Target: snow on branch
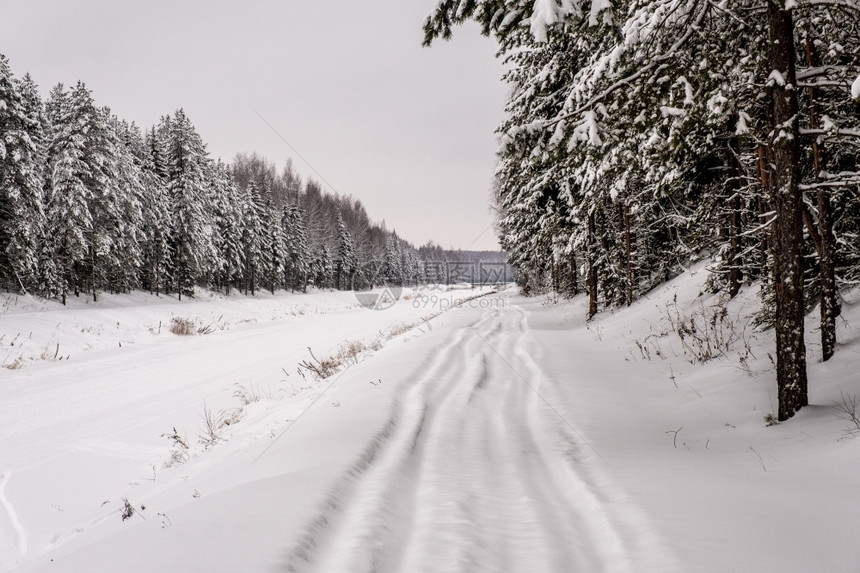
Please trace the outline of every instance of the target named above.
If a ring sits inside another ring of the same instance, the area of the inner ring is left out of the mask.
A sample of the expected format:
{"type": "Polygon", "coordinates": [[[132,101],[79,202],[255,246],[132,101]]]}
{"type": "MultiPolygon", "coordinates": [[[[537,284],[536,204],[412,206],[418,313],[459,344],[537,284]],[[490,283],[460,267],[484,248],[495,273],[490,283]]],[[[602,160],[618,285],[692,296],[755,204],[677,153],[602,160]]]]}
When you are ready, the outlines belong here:
{"type": "Polygon", "coordinates": [[[622,87],[627,86],[676,56],[677,53],[697,31],[703,22],[709,7],[709,3],[704,3],[701,11],[687,27],[683,35],[663,53],[652,57],[649,62],[633,73],[616,81],[599,93],[591,97],[583,104],[573,110],[559,115],[547,122],[546,126],[550,127],[563,120],[580,115],[622,87]]]}
{"type": "Polygon", "coordinates": [[[803,191],[809,191],[824,188],[833,188],[852,187],[860,185],[860,177],[852,179],[826,181],[807,184],[799,184],[798,188],[803,191]]]}
{"type": "Polygon", "coordinates": [[[816,136],[820,135],[831,136],[839,136],[860,138],[860,130],[854,129],[843,129],[833,127],[829,128],[823,128],[817,129],[801,128],[798,133],[803,136],[816,136]]]}
{"type": "Polygon", "coordinates": [[[801,7],[807,7],[826,6],[843,8],[860,13],[860,2],[857,0],[804,0],[797,4],[801,7]]]}
{"type": "Polygon", "coordinates": [[[847,70],[848,66],[828,65],[820,66],[797,70],[796,77],[798,81],[812,78],[828,74],[832,72],[841,72],[847,70]]]}

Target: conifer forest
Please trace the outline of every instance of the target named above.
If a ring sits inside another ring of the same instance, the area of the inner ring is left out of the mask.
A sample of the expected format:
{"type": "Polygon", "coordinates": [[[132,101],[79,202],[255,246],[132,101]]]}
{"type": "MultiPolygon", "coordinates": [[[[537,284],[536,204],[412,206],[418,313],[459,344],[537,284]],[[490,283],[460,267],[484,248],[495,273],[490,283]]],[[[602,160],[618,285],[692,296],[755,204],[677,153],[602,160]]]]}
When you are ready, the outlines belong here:
{"type": "Polygon", "coordinates": [[[627,2],[591,1],[441,0],[425,22],[425,44],[451,37],[453,26],[471,19],[498,42],[510,90],[506,121],[497,129],[501,139],[495,198],[500,214],[500,240],[526,291],[548,287],[572,294],[586,292],[591,316],[603,307],[627,305],[698,259],[710,258],[710,288],[734,297],[744,284],[758,284],[764,304],[758,320],[775,328],[780,421],[808,403],[803,317],[812,307],[820,306],[822,360],[832,357],[841,291],[860,282],[860,4],[852,0],[757,0],[730,2],[667,0],[627,2]]]}
{"type": "Polygon", "coordinates": [[[146,130],[115,116],[108,107],[98,106],[83,81],[70,88],[57,84],[44,102],[30,74],[15,78],[7,59],[0,55],[0,244],[0,291],[36,294],[65,301],[69,295],[98,297],[99,292],[123,293],[136,289],[189,296],[197,285],[226,292],[286,289],[303,292],[309,284],[321,288],[362,289],[383,284],[416,284],[424,279],[424,259],[440,261],[458,257],[431,243],[419,250],[392,231],[372,222],[360,201],[326,191],[313,179],[302,180],[290,161],[280,174],[273,163],[255,154],[238,154],[232,164],[212,160],[190,118],[180,109],[146,130]]]}

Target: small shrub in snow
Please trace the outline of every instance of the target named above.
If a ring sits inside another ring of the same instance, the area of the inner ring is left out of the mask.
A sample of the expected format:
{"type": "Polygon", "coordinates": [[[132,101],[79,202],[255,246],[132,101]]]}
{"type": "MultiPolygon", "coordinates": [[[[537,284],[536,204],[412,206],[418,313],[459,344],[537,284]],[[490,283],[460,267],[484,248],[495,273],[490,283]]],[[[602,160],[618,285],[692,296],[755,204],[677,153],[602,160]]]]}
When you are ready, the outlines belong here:
{"type": "Polygon", "coordinates": [[[1,367],[11,370],[17,370],[22,368],[25,362],[23,355],[19,355],[16,359],[10,362],[4,362],[1,367]]]}
{"type": "Polygon", "coordinates": [[[320,359],[315,356],[312,350],[308,346],[308,350],[311,356],[310,360],[306,359],[299,363],[299,373],[303,369],[312,373],[317,379],[324,379],[332,375],[338,371],[340,364],[336,355],[325,357],[320,359]]]}
{"type": "MultiPolygon", "coordinates": [[[[387,339],[391,339],[410,330],[416,326],[416,323],[401,322],[389,327],[386,336],[387,339]]],[[[378,350],[378,348],[373,348],[374,350],[378,350]]]]}
{"type": "Polygon", "coordinates": [[[163,437],[170,439],[173,443],[174,448],[170,452],[171,458],[164,464],[166,468],[182,464],[189,460],[189,447],[187,437],[179,435],[177,430],[174,425],[171,433],[162,434],[163,437]]]}
{"type": "Polygon", "coordinates": [[[227,425],[223,412],[216,415],[204,404],[204,411],[201,417],[204,422],[204,429],[198,435],[200,443],[207,447],[212,446],[222,439],[221,431],[225,425],[227,425]]]}
{"type": "Polygon", "coordinates": [[[347,365],[357,364],[361,354],[368,350],[378,350],[382,345],[378,339],[369,345],[357,340],[343,342],[333,354],[321,359],[316,357],[310,347],[308,350],[311,356],[310,360],[306,359],[299,363],[299,372],[301,375],[303,369],[311,373],[318,379],[325,379],[338,372],[342,366],[347,365]]]}
{"type": "Polygon", "coordinates": [[[189,447],[187,442],[187,438],[180,436],[175,426],[174,426],[171,433],[162,434],[162,437],[172,440],[174,446],[187,450],[189,447]]]}
{"type": "Polygon", "coordinates": [[[197,329],[197,334],[206,335],[216,331],[217,330],[224,330],[228,325],[220,323],[223,317],[222,314],[217,320],[213,321],[208,324],[199,326],[197,329]]]}
{"type": "Polygon", "coordinates": [[[233,396],[241,402],[243,406],[247,406],[265,399],[274,399],[270,388],[265,391],[251,385],[249,388],[237,383],[233,396]]]}
{"type": "Polygon", "coordinates": [[[222,420],[222,426],[229,426],[237,423],[241,420],[245,413],[244,408],[235,408],[226,413],[222,412],[221,416],[222,420]]]}
{"type": "Polygon", "coordinates": [[[676,333],[680,340],[685,353],[690,357],[690,363],[702,363],[725,356],[733,350],[738,344],[742,345],[741,357],[749,356],[751,351],[747,329],[749,323],[732,316],[724,304],[707,307],[700,300],[699,307],[687,316],[680,311],[676,301],[666,305],[665,315],[672,331],[676,333]]]}
{"type": "Polygon", "coordinates": [[[196,321],[191,319],[180,317],[171,317],[170,332],[181,336],[198,334],[203,335],[211,334],[217,330],[224,330],[228,326],[220,322],[223,316],[207,324],[198,325],[196,321]]]}
{"type": "Polygon", "coordinates": [[[833,403],[838,413],[838,417],[848,423],[843,429],[845,434],[844,438],[852,438],[860,434],[860,415],[857,411],[858,403],[858,399],[856,395],[849,395],[843,391],[840,392],[841,400],[833,403]]]}
{"type": "Polygon", "coordinates": [[[55,347],[52,349],[48,346],[42,351],[38,358],[39,360],[48,361],[55,361],[62,358],[59,355],[59,348],[60,346],[58,342],[55,347]]]}
{"type": "Polygon", "coordinates": [[[179,317],[173,317],[171,320],[169,330],[174,334],[182,336],[194,335],[197,331],[196,325],[194,321],[190,319],[179,317]]]}
{"type": "Polygon", "coordinates": [[[136,510],[132,504],[130,504],[129,500],[125,498],[122,498],[124,505],[121,515],[122,521],[125,521],[131,518],[136,512],[136,510]]]}

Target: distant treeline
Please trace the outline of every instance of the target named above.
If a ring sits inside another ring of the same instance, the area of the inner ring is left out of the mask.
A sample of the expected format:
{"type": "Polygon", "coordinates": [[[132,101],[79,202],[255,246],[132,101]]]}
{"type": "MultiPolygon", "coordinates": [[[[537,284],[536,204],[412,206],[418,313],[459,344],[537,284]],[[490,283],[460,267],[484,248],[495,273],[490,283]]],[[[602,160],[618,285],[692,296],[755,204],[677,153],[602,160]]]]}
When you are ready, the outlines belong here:
{"type": "Polygon", "coordinates": [[[424,281],[425,260],[442,261],[458,256],[431,243],[419,250],[393,232],[371,221],[360,200],[325,192],[315,180],[302,180],[289,161],[281,172],[269,161],[254,154],[237,156],[232,165],[210,159],[203,140],[182,108],[145,131],[96,105],[91,93],[81,81],[69,89],[59,83],[44,102],[30,75],[14,78],[6,58],[0,55],[0,290],[34,293],[64,301],[71,294],[141,290],[192,295],[195,285],[224,291],[305,290],[310,284],[321,288],[360,289],[382,284],[412,284],[424,281]]]}

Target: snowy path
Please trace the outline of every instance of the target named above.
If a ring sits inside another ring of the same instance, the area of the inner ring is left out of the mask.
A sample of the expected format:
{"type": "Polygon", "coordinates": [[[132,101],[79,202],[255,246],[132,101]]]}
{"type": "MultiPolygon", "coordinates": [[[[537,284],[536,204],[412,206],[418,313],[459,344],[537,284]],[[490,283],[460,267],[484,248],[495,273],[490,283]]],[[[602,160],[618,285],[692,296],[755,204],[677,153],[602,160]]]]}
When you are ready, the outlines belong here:
{"type": "MultiPolygon", "coordinates": [[[[487,295],[442,313],[414,293],[383,313],[358,308],[351,292],[208,297],[182,303],[136,294],[63,309],[49,303],[1,296],[0,335],[0,361],[25,360],[21,368],[0,368],[0,571],[23,573],[294,571],[300,573],[451,571],[763,572],[860,571],[856,533],[860,439],[850,439],[832,403],[858,394],[860,297],[846,298],[839,353],[827,363],[810,362],[811,404],[789,423],[767,428],[762,418],[774,404],[770,332],[753,335],[746,369],[737,352],[704,365],[692,364],[665,321],[668,307],[690,316],[716,303],[703,295],[706,273],[690,272],[627,308],[584,322],[587,301],[455,290],[443,294],[451,299],[487,295]],[[369,341],[417,323],[326,381],[303,380],[295,370],[310,348],[320,357],[347,341],[369,341]],[[199,443],[202,407],[230,411],[239,405],[236,384],[263,392],[212,448],[199,443]],[[225,325],[210,336],[180,337],[156,326],[176,316],[225,325]],[[193,443],[187,461],[168,465],[174,445],[162,435],[174,428],[193,443]],[[121,519],[125,498],[139,510],[131,519],[121,519]],[[638,350],[637,342],[649,344],[650,357],[638,350]]],[[[758,305],[756,288],[729,302],[729,315],[739,320],[758,305]]]]}
{"type": "Polygon", "coordinates": [[[461,329],[419,369],[419,376],[404,387],[388,421],[352,469],[331,492],[327,503],[292,552],[286,568],[290,571],[629,571],[631,566],[628,543],[619,524],[610,520],[603,501],[605,492],[594,485],[595,455],[559,413],[544,400],[553,385],[529,356],[526,312],[511,305],[487,312],[478,322],[461,329]]]}

